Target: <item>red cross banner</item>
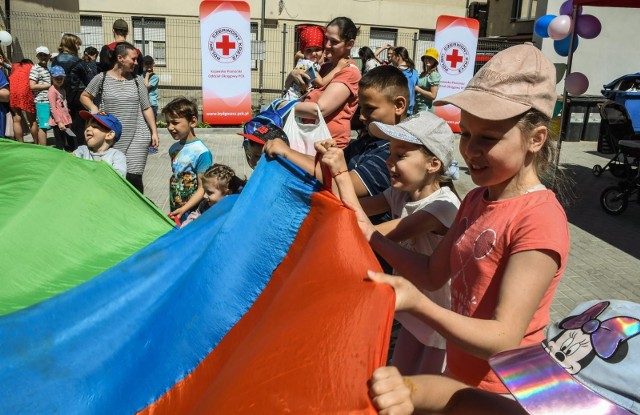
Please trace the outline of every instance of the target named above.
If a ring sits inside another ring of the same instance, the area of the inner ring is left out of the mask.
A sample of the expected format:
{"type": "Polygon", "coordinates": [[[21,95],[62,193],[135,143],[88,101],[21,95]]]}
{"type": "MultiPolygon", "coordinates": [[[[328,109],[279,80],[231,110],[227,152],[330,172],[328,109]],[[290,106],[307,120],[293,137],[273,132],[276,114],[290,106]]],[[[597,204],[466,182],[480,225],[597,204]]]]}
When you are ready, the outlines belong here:
{"type": "Polygon", "coordinates": [[[203,100],[202,105],[202,120],[213,125],[238,125],[251,119],[251,64],[250,9],[248,3],[241,1],[203,1],[200,5],[200,20],[203,100]]]}
{"type": "MultiPolygon", "coordinates": [[[[474,75],[475,62],[479,29],[479,22],[475,19],[443,15],[438,17],[437,21],[435,39],[435,46],[439,54],[439,63],[438,68],[441,78],[437,98],[441,99],[459,92],[465,88],[468,82],[474,75]]],[[[460,110],[451,105],[440,107],[434,107],[437,115],[446,120],[454,132],[459,132],[460,110]]]]}

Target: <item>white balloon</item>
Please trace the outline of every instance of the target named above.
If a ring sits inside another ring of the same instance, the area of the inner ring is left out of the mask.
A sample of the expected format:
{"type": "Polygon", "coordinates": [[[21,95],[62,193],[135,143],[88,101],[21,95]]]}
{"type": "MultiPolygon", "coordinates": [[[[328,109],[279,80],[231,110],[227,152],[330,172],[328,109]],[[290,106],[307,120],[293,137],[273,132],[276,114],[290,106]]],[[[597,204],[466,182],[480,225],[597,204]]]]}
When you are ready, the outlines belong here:
{"type": "Polygon", "coordinates": [[[566,38],[570,33],[572,20],[570,16],[564,15],[560,15],[553,19],[550,23],[548,27],[548,33],[551,38],[555,40],[560,40],[566,38]]]}
{"type": "Polygon", "coordinates": [[[589,86],[589,82],[587,77],[583,73],[577,72],[572,72],[566,77],[565,81],[565,85],[566,89],[570,94],[575,95],[580,95],[584,94],[587,90],[589,86]]]}
{"type": "Polygon", "coordinates": [[[0,45],[4,46],[8,46],[12,44],[12,37],[10,33],[6,31],[0,31],[0,45]]]}

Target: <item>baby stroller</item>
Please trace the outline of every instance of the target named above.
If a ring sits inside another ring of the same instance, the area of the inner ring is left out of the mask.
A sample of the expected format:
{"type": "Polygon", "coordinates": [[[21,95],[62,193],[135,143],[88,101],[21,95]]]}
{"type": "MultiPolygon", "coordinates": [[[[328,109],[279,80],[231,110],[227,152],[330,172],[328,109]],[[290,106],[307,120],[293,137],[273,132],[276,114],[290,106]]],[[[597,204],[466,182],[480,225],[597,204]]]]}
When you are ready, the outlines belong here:
{"type": "MultiPolygon", "coordinates": [[[[635,196],[635,200],[640,204],[640,198],[637,196],[640,189],[640,171],[636,166],[635,171],[624,181],[619,182],[617,186],[611,186],[604,189],[600,197],[600,202],[602,207],[608,214],[615,215],[619,215],[625,211],[632,196],[635,196]]],[[[620,140],[618,143],[620,150],[625,156],[634,157],[636,161],[640,158],[640,141],[626,140],[620,140]]]]}
{"type": "Polygon", "coordinates": [[[594,176],[599,176],[608,168],[615,177],[624,178],[632,176],[633,170],[637,170],[638,166],[639,158],[630,154],[629,147],[623,147],[619,146],[620,140],[636,140],[640,141],[640,135],[636,135],[632,126],[632,122],[626,109],[623,105],[612,101],[608,101],[600,106],[600,110],[602,122],[597,152],[607,154],[614,154],[613,157],[604,167],[598,164],[591,169],[594,176]]]}

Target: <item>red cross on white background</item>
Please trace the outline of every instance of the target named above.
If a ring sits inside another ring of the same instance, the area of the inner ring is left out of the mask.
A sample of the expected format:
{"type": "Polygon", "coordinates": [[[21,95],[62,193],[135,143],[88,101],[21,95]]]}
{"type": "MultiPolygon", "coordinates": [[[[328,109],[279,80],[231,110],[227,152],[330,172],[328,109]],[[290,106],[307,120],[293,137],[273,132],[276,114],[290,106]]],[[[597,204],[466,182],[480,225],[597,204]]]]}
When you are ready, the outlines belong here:
{"type": "Polygon", "coordinates": [[[455,69],[456,68],[458,63],[461,63],[464,59],[463,57],[458,54],[458,49],[453,49],[451,54],[446,55],[446,59],[450,64],[453,69],[455,69]]]}
{"type": "Polygon", "coordinates": [[[217,42],[215,43],[216,49],[222,49],[222,53],[225,57],[229,55],[231,50],[236,48],[236,43],[229,40],[229,36],[227,35],[223,35],[222,38],[222,42],[217,42]]]}

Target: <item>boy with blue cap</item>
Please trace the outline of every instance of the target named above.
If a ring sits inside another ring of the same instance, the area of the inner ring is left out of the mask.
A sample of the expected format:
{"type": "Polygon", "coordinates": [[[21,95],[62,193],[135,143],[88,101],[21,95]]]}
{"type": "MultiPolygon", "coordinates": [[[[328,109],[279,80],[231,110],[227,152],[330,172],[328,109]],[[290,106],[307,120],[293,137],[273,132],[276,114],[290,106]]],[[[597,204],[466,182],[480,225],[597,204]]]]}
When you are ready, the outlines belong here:
{"type": "Polygon", "coordinates": [[[114,115],[103,112],[92,114],[87,111],[80,111],[81,118],[87,121],[84,132],[86,146],[80,146],[72,153],[76,156],[88,160],[103,161],[109,164],[120,174],[124,177],[126,176],[126,156],[120,151],[112,147],[119,140],[122,130],[122,126],[120,122],[114,115]]]}

